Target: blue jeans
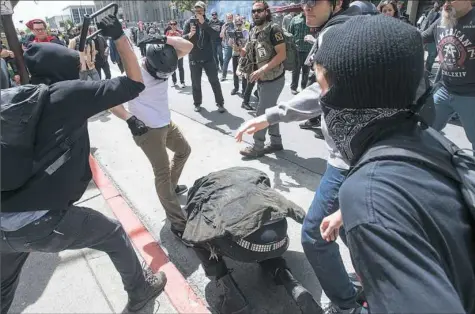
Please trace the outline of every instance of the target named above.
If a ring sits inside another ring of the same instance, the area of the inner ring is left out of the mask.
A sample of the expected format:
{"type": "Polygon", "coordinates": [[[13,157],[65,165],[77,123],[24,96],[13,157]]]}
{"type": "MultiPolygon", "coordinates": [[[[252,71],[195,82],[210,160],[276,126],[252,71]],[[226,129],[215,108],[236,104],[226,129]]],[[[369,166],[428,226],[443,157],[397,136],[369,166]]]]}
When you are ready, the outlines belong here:
{"type": "Polygon", "coordinates": [[[217,42],[213,42],[213,56],[216,63],[216,65],[218,69],[223,66],[223,49],[222,42],[220,41],[215,41],[217,42]]]}
{"type": "MultiPolygon", "coordinates": [[[[348,171],[334,167],[327,163],[327,168],[321,180],[312,203],[303,223],[302,232],[302,243],[305,254],[313,269],[321,285],[323,290],[332,303],[342,308],[352,308],[357,306],[356,303],[357,292],[350,280],[343,263],[339,249],[339,245],[335,242],[328,242],[322,239],[320,231],[320,225],[323,219],[339,209],[339,201],[338,196],[339,190],[346,177],[348,171]]],[[[343,228],[340,228],[340,235],[345,233],[343,228]]]]}
{"type": "Polygon", "coordinates": [[[232,47],[230,46],[224,46],[224,59],[222,71],[222,77],[225,78],[226,78],[229,63],[232,58],[232,47]]]}
{"type": "Polygon", "coordinates": [[[459,117],[468,139],[472,144],[472,149],[475,149],[475,97],[471,96],[462,96],[451,93],[444,87],[440,87],[434,95],[434,104],[436,112],[435,122],[434,120],[433,128],[439,131],[445,128],[446,125],[450,118],[456,113],[460,116],[459,117]]]}

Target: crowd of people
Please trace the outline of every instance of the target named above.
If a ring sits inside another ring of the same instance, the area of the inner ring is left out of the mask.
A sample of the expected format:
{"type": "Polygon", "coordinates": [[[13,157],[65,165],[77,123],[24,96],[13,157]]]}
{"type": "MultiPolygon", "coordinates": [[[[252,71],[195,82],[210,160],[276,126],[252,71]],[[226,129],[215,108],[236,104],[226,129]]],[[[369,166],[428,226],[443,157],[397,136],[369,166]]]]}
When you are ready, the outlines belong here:
{"type": "MultiPolygon", "coordinates": [[[[243,123],[234,137],[240,143],[245,133],[253,135],[253,143],[239,152],[246,158],[256,158],[284,149],[278,124],[304,120],[302,128],[320,126],[328,151],[326,169],[303,221],[301,241],[305,255],[330,303],[323,306],[322,313],[475,313],[475,219],[472,184],[447,174],[458,170],[457,160],[463,157],[465,170],[474,172],[475,158],[466,150],[448,151],[444,145],[447,140],[439,133],[456,112],[475,151],[475,9],[469,0],[436,2],[417,28],[401,20],[405,14],[397,1],[382,1],[377,7],[365,1],[336,0],[301,0],[302,12],[285,17],[281,24],[272,22],[272,14],[266,1],[257,0],[252,3],[252,25],[241,16],[226,14],[226,21],[220,21],[215,11],[208,20],[206,3],[199,1],[194,5],[194,15],[184,23],[182,31],[174,20],[163,31],[140,22],[129,40],[117,18],[110,14],[97,24],[103,33],[87,43],[83,52],[78,51],[80,26],[66,44],[58,36],[47,34],[45,21],[33,20],[29,26],[35,36],[24,48],[25,63],[31,76],[27,89],[11,88],[17,80],[3,59],[14,57],[2,48],[2,120],[13,117],[9,101],[27,95],[29,102],[35,97],[42,110],[34,127],[35,147],[18,157],[16,137],[2,137],[2,206],[1,221],[2,313],[6,313],[11,305],[21,270],[31,251],[53,252],[88,247],[107,252],[119,272],[129,297],[128,310],[137,311],[162,291],[167,281],[165,274],[160,272],[152,276],[149,269],[142,269],[129,240],[120,224],[91,209],[73,205],[83,194],[91,177],[88,159],[90,149],[87,127],[88,118],[108,109],[130,128],[134,141],[147,157],[153,170],[156,193],[170,223],[171,232],[187,247],[195,247],[184,236],[187,219],[177,198],[188,191],[187,185],[179,184],[181,173],[193,151],[180,129],[172,120],[168,100],[169,80],[180,89],[184,87],[183,57],[188,56],[194,109],[199,113],[203,101],[201,78],[204,69],[212,89],[217,110],[225,114],[225,101],[220,82],[226,80],[230,60],[233,64],[234,96],[241,89],[244,109],[256,111],[256,117],[243,123]],[[25,164],[38,164],[46,155],[40,147],[50,146],[52,140],[61,150],[37,173],[25,164]],[[348,247],[356,274],[347,274],[336,240],[339,235],[348,247]],[[434,44],[440,64],[434,87],[426,86],[420,90],[434,63],[434,44]],[[291,100],[277,102],[285,83],[285,71],[292,71],[291,100]],[[431,123],[420,113],[429,98],[433,98],[435,119],[431,123]],[[127,75],[112,78],[107,64],[109,57],[127,75]],[[249,98],[256,84],[259,103],[255,108],[250,105],[249,98]],[[131,44],[138,45],[143,59],[137,59],[131,44]],[[288,68],[288,60],[296,60],[294,68],[288,68]],[[170,162],[167,149],[174,153],[170,162]],[[3,76],[9,78],[4,88],[3,76]]],[[[225,297],[221,306],[223,313],[249,313],[248,302],[234,281],[223,275],[225,297]]]]}

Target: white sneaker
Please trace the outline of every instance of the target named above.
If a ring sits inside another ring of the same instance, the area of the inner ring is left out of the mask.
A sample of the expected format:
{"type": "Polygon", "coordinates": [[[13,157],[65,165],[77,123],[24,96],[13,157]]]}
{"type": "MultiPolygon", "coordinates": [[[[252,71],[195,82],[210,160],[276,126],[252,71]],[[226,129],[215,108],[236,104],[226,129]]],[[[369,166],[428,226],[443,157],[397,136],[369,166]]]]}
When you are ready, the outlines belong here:
{"type": "Polygon", "coordinates": [[[179,82],[178,87],[183,89],[184,87],[185,89],[185,84],[181,83],[180,84],[179,82]]]}

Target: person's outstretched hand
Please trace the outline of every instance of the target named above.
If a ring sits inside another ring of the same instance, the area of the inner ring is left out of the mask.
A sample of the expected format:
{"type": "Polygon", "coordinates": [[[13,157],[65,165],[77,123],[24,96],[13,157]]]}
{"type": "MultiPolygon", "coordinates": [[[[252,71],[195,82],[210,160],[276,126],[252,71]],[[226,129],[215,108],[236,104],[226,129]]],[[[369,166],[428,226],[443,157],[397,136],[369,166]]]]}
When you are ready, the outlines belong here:
{"type": "Polygon", "coordinates": [[[237,142],[241,142],[242,141],[242,137],[244,133],[251,134],[264,129],[268,127],[269,125],[265,115],[262,115],[247,121],[243,123],[236,133],[235,138],[237,142]]]}
{"type": "Polygon", "coordinates": [[[343,224],[342,216],[341,214],[341,210],[338,210],[338,211],[324,218],[320,226],[320,230],[322,238],[326,241],[329,242],[334,241],[338,238],[339,232],[340,229],[343,224]]]}

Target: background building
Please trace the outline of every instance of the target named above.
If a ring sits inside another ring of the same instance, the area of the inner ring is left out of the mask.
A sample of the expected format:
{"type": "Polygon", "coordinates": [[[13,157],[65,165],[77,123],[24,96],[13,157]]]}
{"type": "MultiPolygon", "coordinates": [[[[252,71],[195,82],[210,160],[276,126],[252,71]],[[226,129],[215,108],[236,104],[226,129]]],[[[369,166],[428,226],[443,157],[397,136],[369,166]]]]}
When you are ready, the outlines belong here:
{"type": "MultiPolygon", "coordinates": [[[[115,2],[119,5],[119,18],[133,25],[139,21],[148,22],[162,22],[167,23],[170,19],[175,19],[179,20],[184,18],[183,14],[171,6],[171,1],[159,1],[143,0],[139,1],[129,0],[124,1],[119,1],[115,2]]],[[[98,1],[94,1],[95,9],[98,10],[115,1],[100,0],[98,1]]]]}
{"type": "Polygon", "coordinates": [[[48,24],[51,29],[57,29],[61,31],[65,31],[66,21],[69,20],[73,21],[72,20],[71,16],[67,15],[56,15],[58,16],[46,17],[45,20],[47,24],[48,24]]]}
{"type": "MultiPolygon", "coordinates": [[[[91,14],[96,11],[95,10],[95,6],[93,5],[73,5],[67,7],[63,9],[62,15],[65,16],[69,16],[71,21],[75,24],[75,25],[83,22],[83,18],[85,14],[91,14]]],[[[95,24],[95,21],[92,21],[91,24],[95,24]]]]}

